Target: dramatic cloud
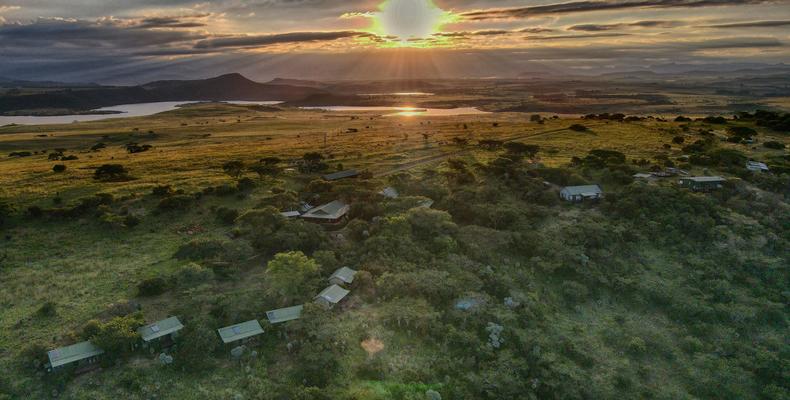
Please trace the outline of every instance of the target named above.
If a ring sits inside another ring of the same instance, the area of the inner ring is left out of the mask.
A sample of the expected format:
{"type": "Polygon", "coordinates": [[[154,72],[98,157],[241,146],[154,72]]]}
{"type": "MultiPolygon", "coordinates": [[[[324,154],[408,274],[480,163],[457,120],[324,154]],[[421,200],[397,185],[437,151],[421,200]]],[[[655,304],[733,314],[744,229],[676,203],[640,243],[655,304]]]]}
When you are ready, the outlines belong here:
{"type": "Polygon", "coordinates": [[[557,40],[580,39],[609,38],[614,37],[630,36],[629,34],[621,33],[600,33],[598,34],[590,34],[568,35],[544,36],[528,36],[527,39],[531,41],[544,41],[557,40]]]}
{"type": "Polygon", "coordinates": [[[260,47],[286,43],[296,43],[326,41],[332,41],[345,38],[365,37],[372,38],[377,37],[371,33],[352,31],[337,31],[335,32],[293,32],[280,34],[249,36],[238,36],[203,40],[194,45],[198,49],[210,49],[240,47],[260,47]]]}
{"type": "MultiPolygon", "coordinates": [[[[647,68],[657,63],[682,64],[787,63],[790,59],[790,0],[432,0],[437,7],[451,12],[452,21],[438,27],[425,39],[411,39],[405,44],[423,47],[406,57],[403,49],[387,48],[394,42],[405,42],[378,28],[374,16],[383,0],[16,0],[0,0],[0,75],[14,78],[136,83],[149,79],[201,77],[236,71],[261,79],[279,76],[314,78],[358,78],[412,76],[510,76],[531,62],[546,63],[544,68],[553,71],[584,71],[647,68]]],[[[393,21],[408,24],[412,14],[405,13],[393,21]]]]}
{"type": "Polygon", "coordinates": [[[207,23],[199,20],[211,16],[208,14],[200,14],[202,15],[186,16],[182,16],[178,17],[174,16],[154,17],[146,18],[141,20],[138,26],[140,28],[195,28],[207,26],[207,23]]]}
{"type": "Polygon", "coordinates": [[[708,25],[702,26],[708,28],[718,28],[722,29],[737,28],[768,28],[777,27],[790,26],[790,20],[774,20],[772,21],[754,21],[738,23],[721,24],[713,25],[708,25]]]}
{"type": "Polygon", "coordinates": [[[778,2],[774,0],[647,0],[621,1],[581,1],[535,6],[478,10],[462,13],[462,17],[472,20],[503,19],[526,18],[557,14],[564,14],[645,8],[693,8],[717,6],[728,6],[761,4],[778,2]]]}
{"type": "Polygon", "coordinates": [[[628,28],[671,28],[684,25],[684,23],[680,21],[652,21],[648,20],[646,21],[639,21],[627,23],[603,24],[583,24],[570,26],[566,29],[573,31],[584,31],[589,32],[604,31],[628,28]]]}

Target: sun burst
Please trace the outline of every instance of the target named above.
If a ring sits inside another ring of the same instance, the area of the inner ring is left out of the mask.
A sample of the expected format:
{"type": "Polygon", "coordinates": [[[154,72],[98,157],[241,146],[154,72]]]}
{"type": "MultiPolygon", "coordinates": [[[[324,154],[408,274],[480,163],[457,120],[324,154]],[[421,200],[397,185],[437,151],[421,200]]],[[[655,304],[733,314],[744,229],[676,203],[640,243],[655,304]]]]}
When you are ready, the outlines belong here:
{"type": "Polygon", "coordinates": [[[452,12],[443,10],[434,4],[433,0],[387,0],[379,5],[379,11],[372,13],[373,21],[372,32],[389,39],[387,43],[391,46],[406,47],[430,47],[434,34],[440,32],[443,26],[456,20],[456,16],[452,12]]]}

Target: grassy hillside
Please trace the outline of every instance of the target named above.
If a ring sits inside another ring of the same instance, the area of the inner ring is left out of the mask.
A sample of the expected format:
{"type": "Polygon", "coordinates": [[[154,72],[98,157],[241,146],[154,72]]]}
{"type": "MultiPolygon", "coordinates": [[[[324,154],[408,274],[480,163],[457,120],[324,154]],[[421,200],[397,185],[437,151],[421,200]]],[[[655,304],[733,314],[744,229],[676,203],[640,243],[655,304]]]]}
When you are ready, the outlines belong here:
{"type": "Polygon", "coordinates": [[[753,119],[693,121],[582,119],[546,119],[539,123],[517,113],[431,118],[386,117],[370,113],[336,113],[208,104],[143,118],[40,127],[10,126],[0,128],[0,153],[17,155],[0,159],[0,297],[0,365],[7,373],[0,377],[0,398],[139,399],[305,399],[742,398],[785,399],[790,393],[787,301],[790,210],[787,150],[763,147],[765,142],[790,143],[787,135],[753,119]],[[136,313],[149,322],[177,314],[187,327],[172,354],[175,363],[162,366],[157,355],[121,347],[107,354],[100,370],[77,376],[68,373],[44,374],[40,359],[47,349],[85,339],[124,344],[122,331],[133,327],[136,313]],[[349,297],[330,312],[308,304],[301,319],[272,327],[264,322],[267,309],[308,302],[326,285],[326,278],[340,265],[360,270],[349,297]],[[318,204],[340,198],[352,204],[350,223],[328,230],[277,214],[305,200],[318,204]],[[671,166],[729,178],[722,190],[699,194],[677,187],[675,178],[635,182],[632,174],[671,166]],[[217,338],[216,328],[251,319],[261,319],[266,333],[237,360],[217,338]],[[598,203],[570,204],[559,201],[559,186],[600,183],[607,197],[598,203]],[[360,179],[329,183],[318,180],[320,174],[346,168],[366,170],[360,179]],[[283,257],[301,278],[285,283],[266,270],[283,257]],[[120,163],[128,172],[115,179],[93,179],[97,167],[120,163]],[[757,174],[744,170],[748,157],[769,163],[773,174],[757,174]],[[274,169],[260,176],[249,169],[268,156],[280,158],[274,169]],[[735,144],[737,127],[754,129],[755,144],[735,144]],[[320,152],[325,159],[308,169],[300,161],[308,152],[320,152]],[[384,186],[394,186],[402,196],[390,201],[376,194],[384,186]],[[425,196],[435,201],[432,209],[415,207],[425,196]],[[126,145],[132,142],[149,150],[130,153],[126,145]],[[228,161],[241,161],[244,168],[236,175],[228,161]]]}

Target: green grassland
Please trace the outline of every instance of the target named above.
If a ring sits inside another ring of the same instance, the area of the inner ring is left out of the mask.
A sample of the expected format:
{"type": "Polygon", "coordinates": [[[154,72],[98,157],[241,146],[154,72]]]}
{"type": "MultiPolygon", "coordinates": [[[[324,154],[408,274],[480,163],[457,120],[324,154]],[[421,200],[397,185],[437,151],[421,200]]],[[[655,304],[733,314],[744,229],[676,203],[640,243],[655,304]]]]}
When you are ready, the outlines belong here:
{"type": "Polygon", "coordinates": [[[644,119],[631,122],[561,118],[531,122],[528,114],[512,113],[424,118],[284,109],[277,111],[222,104],[201,104],[154,116],[63,125],[0,127],[0,153],[31,152],[31,156],[0,158],[0,198],[14,208],[0,229],[0,322],[0,398],[103,399],[425,399],[435,391],[444,399],[617,398],[741,398],[786,399],[790,394],[787,297],[790,232],[787,150],[763,148],[768,140],[790,145],[788,135],[744,120],[718,124],[644,119]],[[162,366],[153,355],[138,351],[114,355],[98,370],[74,377],[67,373],[47,374],[35,363],[40,351],[84,338],[83,326],[90,320],[109,321],[121,314],[126,301],[138,302],[147,322],[177,314],[194,332],[185,334],[173,365],[162,366]],[[250,319],[265,320],[265,310],[310,300],[335,268],[346,265],[364,272],[343,304],[328,312],[308,307],[302,319],[279,326],[264,325],[264,337],[239,361],[216,339],[215,328],[250,319]],[[282,221],[267,205],[283,206],[275,197],[290,193],[313,202],[343,198],[352,204],[352,221],[341,229],[326,230],[299,221],[282,221]],[[319,272],[301,284],[296,298],[285,302],[265,268],[277,252],[302,251],[319,265],[319,272]],[[694,193],[677,188],[674,179],[640,182],[629,178],[632,173],[666,165],[667,159],[695,174],[720,174],[730,181],[716,193],[694,193]],[[371,173],[360,179],[329,184],[314,183],[322,172],[303,173],[296,162],[307,152],[324,153],[329,172],[353,167],[371,173]],[[236,159],[252,166],[264,157],[280,157],[282,172],[265,178],[245,170],[255,187],[240,188],[221,166],[236,159]],[[726,154],[766,161],[777,173],[755,175],[722,156],[704,164],[686,161],[688,144],[706,141],[706,156],[726,154]],[[557,187],[577,183],[601,183],[608,197],[597,204],[572,205],[559,202],[557,187]],[[533,159],[519,157],[503,149],[483,149],[476,143],[488,139],[536,145],[541,149],[533,159]],[[104,164],[123,164],[131,178],[116,183],[93,179],[95,169],[104,164]],[[754,127],[757,140],[752,146],[727,142],[728,127],[754,127]],[[217,254],[176,256],[191,244],[200,250],[209,243],[223,246],[217,254]],[[160,277],[168,284],[157,294],[141,294],[140,282],[160,277]],[[73,213],[58,213],[98,194],[113,196],[73,213]],[[626,162],[587,156],[595,148],[623,153],[626,162]],[[384,200],[374,194],[389,184],[401,191],[401,200],[384,200]],[[433,211],[411,207],[419,195],[436,200],[433,211]],[[162,206],[164,199],[188,195],[190,200],[172,210],[162,206]],[[130,142],[153,145],[149,151],[131,154],[123,147],[130,142]],[[503,327],[502,344],[492,345],[490,323],[503,327]],[[78,160],[50,161],[47,155],[57,148],[78,160]],[[234,222],[217,217],[221,209],[237,210],[242,216],[234,222]],[[477,306],[465,312],[453,306],[460,299],[475,299],[477,306]],[[168,184],[175,194],[153,195],[151,189],[168,184]],[[204,189],[231,186],[229,194],[204,189]],[[567,129],[574,124],[586,125],[586,132],[567,129]],[[64,172],[53,172],[54,164],[67,165],[64,172]],[[107,147],[90,150],[99,141],[107,147]]]}

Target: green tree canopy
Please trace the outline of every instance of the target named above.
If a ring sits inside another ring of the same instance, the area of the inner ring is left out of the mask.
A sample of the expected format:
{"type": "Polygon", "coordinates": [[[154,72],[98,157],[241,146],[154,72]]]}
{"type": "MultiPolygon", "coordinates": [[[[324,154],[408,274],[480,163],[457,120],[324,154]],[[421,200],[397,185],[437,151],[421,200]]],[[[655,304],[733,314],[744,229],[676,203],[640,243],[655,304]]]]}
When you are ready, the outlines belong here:
{"type": "Polygon", "coordinates": [[[282,297],[284,302],[295,299],[301,298],[314,291],[314,287],[318,277],[319,271],[319,265],[313,260],[309,258],[302,252],[296,251],[276,254],[274,258],[268,263],[266,271],[268,275],[271,289],[274,293],[282,297]]]}

